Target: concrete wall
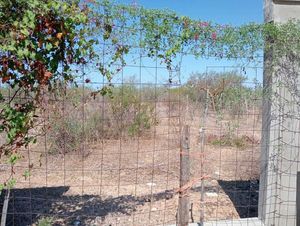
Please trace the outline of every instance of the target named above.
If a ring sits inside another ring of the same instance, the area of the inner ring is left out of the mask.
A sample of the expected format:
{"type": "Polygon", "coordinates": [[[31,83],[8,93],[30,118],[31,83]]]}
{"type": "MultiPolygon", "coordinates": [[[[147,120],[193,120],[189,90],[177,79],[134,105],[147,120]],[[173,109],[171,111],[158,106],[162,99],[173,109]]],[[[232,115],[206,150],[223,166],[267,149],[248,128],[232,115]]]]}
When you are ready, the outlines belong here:
{"type": "Polygon", "coordinates": [[[264,3],[265,21],[268,22],[272,21],[277,22],[285,22],[291,19],[300,19],[300,0],[265,0],[264,3]]]}
{"type": "MultiPolygon", "coordinates": [[[[295,96],[290,86],[299,83],[299,68],[295,68],[295,64],[287,59],[283,59],[278,64],[276,70],[276,74],[271,66],[272,58],[272,52],[265,52],[264,79],[264,92],[265,90],[263,109],[263,122],[261,168],[260,194],[259,207],[259,217],[266,226],[296,226],[296,179],[297,171],[300,171],[300,119],[294,116],[299,116],[299,96],[295,96]]],[[[290,19],[300,19],[300,0],[265,0],[264,6],[265,18],[266,22],[284,23],[290,19]]],[[[295,89],[300,91],[300,87],[296,86],[295,89]]]]}

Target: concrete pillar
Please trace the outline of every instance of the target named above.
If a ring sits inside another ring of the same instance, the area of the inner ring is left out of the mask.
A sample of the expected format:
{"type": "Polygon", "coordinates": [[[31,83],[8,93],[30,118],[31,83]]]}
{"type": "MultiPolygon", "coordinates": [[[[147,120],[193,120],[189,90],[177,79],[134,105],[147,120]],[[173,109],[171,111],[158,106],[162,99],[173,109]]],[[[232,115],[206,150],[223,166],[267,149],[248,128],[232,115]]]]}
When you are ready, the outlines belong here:
{"type": "MultiPolygon", "coordinates": [[[[280,59],[278,65],[272,66],[272,52],[265,52],[264,61],[264,94],[263,115],[261,167],[259,213],[259,217],[266,226],[296,226],[296,181],[297,171],[300,171],[300,89],[299,85],[300,71],[298,66],[292,62],[286,59],[280,59]]],[[[265,0],[264,4],[265,22],[284,23],[291,19],[300,19],[300,0],[265,0]]]]}

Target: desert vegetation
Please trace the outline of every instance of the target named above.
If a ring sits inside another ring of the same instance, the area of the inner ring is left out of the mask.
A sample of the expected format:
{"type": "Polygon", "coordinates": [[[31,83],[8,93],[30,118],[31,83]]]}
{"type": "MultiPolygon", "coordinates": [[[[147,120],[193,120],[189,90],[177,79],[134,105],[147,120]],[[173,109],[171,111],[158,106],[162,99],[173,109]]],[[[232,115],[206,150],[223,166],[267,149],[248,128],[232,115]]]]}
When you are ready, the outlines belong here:
{"type": "Polygon", "coordinates": [[[150,136],[154,126],[159,123],[159,118],[156,114],[155,107],[163,107],[154,105],[165,100],[165,105],[169,104],[170,111],[178,105],[179,101],[183,102],[183,105],[188,104],[190,109],[196,109],[197,116],[204,109],[207,104],[209,109],[218,115],[219,120],[226,116],[230,117],[229,121],[226,125],[225,132],[222,136],[218,138],[213,135],[209,136],[208,141],[211,145],[215,145],[245,147],[253,142],[246,137],[236,137],[236,130],[238,126],[234,125],[234,121],[237,117],[241,117],[254,108],[258,110],[261,103],[259,98],[261,94],[261,89],[245,84],[246,77],[239,75],[236,71],[222,73],[212,72],[208,73],[193,73],[183,86],[169,90],[165,87],[160,87],[150,86],[139,88],[139,85],[133,81],[111,88],[112,95],[104,97],[92,95],[94,91],[92,87],[66,87],[64,91],[57,92],[56,96],[51,97],[47,109],[47,123],[48,125],[46,133],[50,143],[49,153],[65,153],[75,151],[79,151],[82,147],[83,142],[92,143],[98,142],[104,139],[117,139],[124,138],[131,139],[138,136],[150,136]]]}
{"type": "Polygon", "coordinates": [[[220,113],[226,109],[226,112],[230,114],[233,117],[244,114],[248,111],[253,107],[259,107],[261,103],[260,101],[261,93],[261,87],[257,87],[258,83],[257,81],[255,85],[255,81],[247,82],[247,77],[242,75],[235,71],[227,72],[222,73],[213,71],[206,73],[193,73],[188,80],[187,83],[183,88],[185,94],[187,94],[190,100],[203,106],[208,102],[212,109],[213,110],[220,113]]]}
{"type": "MultiPolygon", "coordinates": [[[[111,87],[111,95],[93,95],[96,90],[91,83],[67,86],[57,86],[57,90],[51,95],[45,93],[43,99],[43,108],[36,111],[39,116],[39,126],[33,131],[37,136],[37,143],[31,146],[35,153],[25,157],[17,166],[25,164],[24,160],[30,160],[31,167],[27,171],[26,177],[16,179],[26,181],[30,178],[31,183],[39,184],[45,177],[42,172],[45,166],[49,171],[47,175],[48,186],[57,184],[66,184],[76,190],[68,192],[70,196],[81,187],[77,183],[82,171],[87,173],[82,180],[94,195],[103,184],[113,186],[115,190],[103,188],[101,195],[107,199],[124,195],[128,205],[138,206],[141,211],[146,211],[145,205],[148,199],[149,188],[153,189],[158,192],[153,201],[158,209],[163,208],[166,194],[172,206],[167,216],[173,219],[176,197],[171,191],[178,186],[178,176],[180,137],[180,129],[183,124],[191,125],[191,176],[207,174],[211,177],[207,182],[210,189],[217,189],[216,177],[230,181],[240,179],[252,181],[258,179],[258,148],[260,140],[259,133],[255,132],[260,126],[260,103],[261,87],[244,82],[246,78],[235,71],[220,73],[212,71],[208,73],[193,73],[181,86],[173,87],[154,85],[142,86],[133,79],[111,87]],[[202,126],[206,126],[205,139],[205,152],[203,157],[199,157],[199,135],[198,131],[202,126]],[[232,162],[239,158],[239,163],[233,163],[221,169],[218,162],[220,152],[224,161],[232,162]],[[137,198],[133,199],[126,195],[134,188],[142,188],[136,193],[137,198]],[[205,172],[198,166],[205,157],[205,172]],[[165,187],[166,179],[169,184],[169,190],[165,194],[165,187]],[[101,172],[100,182],[95,172],[101,172]],[[252,160],[244,163],[245,158],[252,160]],[[85,163],[89,170],[82,167],[85,163]],[[204,114],[206,107],[208,114],[204,114]],[[251,119],[245,119],[250,115],[251,119]],[[201,125],[205,121],[206,125],[201,125]],[[126,190],[116,190],[122,188],[126,190]]],[[[36,225],[49,225],[55,222],[72,223],[77,218],[63,219],[59,217],[50,217],[36,216],[36,225]]],[[[200,208],[197,204],[199,183],[195,183],[193,188],[191,196],[196,209],[200,208]]],[[[228,197],[223,192],[224,209],[220,216],[225,217],[227,213],[234,214],[234,207],[229,212],[224,210],[228,203],[228,197]]],[[[99,222],[105,223],[115,218],[111,214],[99,222]]],[[[66,205],[75,206],[78,198],[74,196],[74,200],[66,205]]],[[[101,207],[98,214],[106,214],[106,210],[101,207]]],[[[2,92],[15,92],[8,89],[2,92]]],[[[88,217],[84,222],[91,223],[88,217]]],[[[207,214],[208,219],[214,214],[207,214]]],[[[107,205],[113,205],[109,200],[107,205]]],[[[25,97],[19,94],[20,99],[25,97]]],[[[60,197],[65,200],[65,195],[60,197]]],[[[143,223],[143,218],[138,220],[143,223]]],[[[59,205],[55,201],[54,206],[59,205]]],[[[91,214],[87,212],[82,214],[91,214]]]]}
{"type": "MultiPolygon", "coordinates": [[[[103,97],[99,96],[95,97],[92,95],[94,90],[92,88],[74,87],[66,88],[64,94],[60,95],[58,100],[54,101],[47,106],[48,116],[48,129],[46,133],[49,137],[51,153],[58,153],[76,151],[81,150],[83,142],[96,142],[105,139],[131,138],[144,135],[150,130],[155,123],[154,102],[149,102],[141,100],[141,92],[132,82],[125,85],[117,86],[111,89],[112,96],[108,97],[103,97]]],[[[144,91],[149,93],[149,89],[144,91]]]]}
{"type": "MultiPolygon", "coordinates": [[[[286,27],[273,24],[249,24],[238,27],[225,26],[197,20],[165,10],[149,10],[142,7],[116,5],[109,0],[83,1],[38,0],[26,1],[16,0],[0,3],[0,27],[0,76],[1,80],[0,97],[0,140],[0,191],[13,191],[13,200],[9,205],[8,224],[17,225],[51,224],[64,225],[74,225],[81,221],[86,225],[156,225],[174,223],[177,210],[179,179],[179,159],[181,151],[181,129],[183,124],[190,125],[191,175],[193,184],[188,188],[192,191],[191,198],[197,215],[203,207],[199,200],[200,183],[205,190],[218,191],[217,197],[209,198],[205,204],[207,221],[217,216],[224,219],[248,215],[252,206],[248,197],[240,200],[247,201],[243,214],[237,212],[221,182],[229,182],[230,191],[237,189],[238,180],[248,181],[246,191],[251,190],[259,172],[258,163],[260,128],[260,102],[261,88],[247,83],[245,76],[233,71],[226,73],[209,72],[204,74],[194,73],[188,80],[173,86],[171,77],[180,70],[182,53],[192,54],[196,57],[215,57],[221,59],[244,59],[251,65],[263,50],[273,49],[274,44],[280,47],[274,54],[274,61],[284,55],[294,47],[285,38],[297,37],[299,24],[291,22],[286,27]],[[156,75],[161,67],[170,76],[165,86],[155,84],[147,86],[123,80],[126,68],[132,66],[139,68],[140,76],[145,66],[141,63],[144,58],[155,61],[156,75]],[[104,83],[98,87],[93,85],[93,76],[101,76],[95,79],[104,83]],[[266,45],[265,38],[273,38],[272,46],[266,45]],[[198,142],[205,130],[205,143],[198,142]],[[207,175],[205,182],[196,177],[200,175],[207,175]],[[78,77],[86,84],[75,84],[78,77]],[[121,83],[114,84],[122,72],[121,83]],[[86,74],[92,78],[87,80],[79,76],[86,74]],[[133,55],[133,65],[127,61],[133,55]]],[[[294,49],[299,50],[297,43],[294,49]]]]}

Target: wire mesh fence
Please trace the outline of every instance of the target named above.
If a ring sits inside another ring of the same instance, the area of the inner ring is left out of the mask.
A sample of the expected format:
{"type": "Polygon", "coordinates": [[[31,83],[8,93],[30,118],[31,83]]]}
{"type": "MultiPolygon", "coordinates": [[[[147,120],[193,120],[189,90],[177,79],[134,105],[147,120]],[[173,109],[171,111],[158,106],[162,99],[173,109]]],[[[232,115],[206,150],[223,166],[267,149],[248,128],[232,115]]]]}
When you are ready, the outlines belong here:
{"type": "MultiPolygon", "coordinates": [[[[73,5],[71,1],[53,2],[40,9],[36,1],[21,4],[8,2],[1,8],[11,16],[8,22],[4,19],[1,45],[0,124],[0,192],[1,226],[96,225],[185,225],[189,222],[196,222],[206,226],[217,225],[220,220],[228,220],[220,225],[296,225],[296,208],[297,172],[299,168],[299,92],[299,22],[291,21],[284,25],[269,23],[261,25],[249,24],[238,28],[194,20],[161,10],[149,10],[136,6],[114,5],[108,1],[80,1],[73,5]],[[40,15],[42,8],[47,11],[46,16],[40,15]],[[19,23],[13,18],[22,18],[19,23]],[[241,218],[248,218],[241,221],[233,221],[241,218]],[[30,142],[32,138],[37,138],[36,142],[30,142]],[[260,55],[264,50],[264,60],[260,55]]],[[[295,2],[287,7],[280,3],[279,11],[294,7],[295,2]]]]}
{"type": "MultiPolygon", "coordinates": [[[[58,85],[56,95],[44,95],[45,106],[40,115],[40,126],[37,130],[42,134],[37,143],[22,152],[24,158],[14,167],[16,175],[23,175],[24,170],[29,174],[17,178],[17,187],[11,191],[7,215],[7,225],[31,225],[49,221],[59,225],[117,225],[152,225],[165,224],[173,222],[175,215],[177,203],[173,189],[179,187],[178,170],[180,134],[180,115],[179,94],[172,93],[168,75],[162,75],[162,71],[155,61],[153,67],[142,66],[141,60],[133,66],[124,68],[114,79],[112,91],[113,97],[94,95],[97,86],[104,86],[105,82],[93,81],[89,74],[82,68],[80,77],[75,86],[67,86],[63,83],[58,85]],[[133,71],[125,74],[126,69],[133,71]],[[142,81],[149,78],[150,82],[142,81]],[[134,72],[138,75],[133,78],[134,72]],[[146,77],[142,76],[147,73],[146,77]]],[[[10,170],[9,165],[3,165],[1,171],[4,179],[10,170]]]]}
{"type": "MultiPolygon", "coordinates": [[[[158,57],[149,57],[139,46],[139,39],[134,45],[126,33],[126,24],[115,24],[123,28],[122,46],[130,45],[130,51],[126,56],[126,65],[119,63],[111,64],[107,54],[114,46],[101,39],[98,45],[104,65],[115,68],[116,72],[111,81],[104,77],[100,77],[88,64],[79,68],[74,67],[70,69],[79,76],[71,85],[62,81],[56,84],[56,92],[50,94],[44,91],[43,106],[38,112],[38,125],[32,133],[38,136],[37,143],[22,150],[22,159],[15,165],[13,173],[10,164],[2,164],[0,170],[0,180],[11,174],[18,182],[10,192],[7,209],[5,207],[5,192],[2,193],[0,205],[4,211],[7,225],[136,225],[172,225],[179,221],[178,205],[179,195],[185,194],[188,198],[188,217],[190,222],[197,222],[254,217],[258,214],[258,197],[260,154],[262,87],[262,72],[261,65],[241,65],[242,59],[233,59],[222,66],[222,62],[216,63],[207,49],[207,59],[198,60],[201,65],[195,67],[195,62],[182,60],[190,54],[184,52],[172,62],[172,68],[165,68],[158,57]],[[184,165],[181,164],[183,137],[182,130],[188,127],[189,158],[186,163],[190,166],[190,177],[187,183],[182,183],[180,173],[184,165]],[[107,86],[107,92],[103,96],[97,91],[107,86]],[[183,69],[189,68],[192,63],[198,72],[183,69]],[[214,63],[220,66],[209,66],[214,63]]],[[[16,91],[3,86],[8,102],[16,91]]],[[[30,97],[19,93],[16,103],[30,97]]],[[[140,39],[143,35],[143,27],[136,30],[140,39]]]]}
{"type": "MultiPolygon", "coordinates": [[[[11,191],[7,213],[7,225],[41,225],[44,221],[56,225],[170,225],[176,223],[178,214],[178,197],[180,186],[180,155],[181,133],[183,126],[188,125],[190,129],[190,180],[184,189],[189,191],[189,218],[191,222],[252,217],[257,216],[261,117],[261,87],[259,67],[247,68],[237,66],[207,67],[204,72],[195,74],[182,83],[179,70],[172,79],[167,70],[159,66],[158,60],[151,61],[140,55],[137,61],[123,68],[112,83],[112,97],[93,94],[97,86],[102,87],[106,83],[93,81],[93,72],[88,72],[87,68],[81,68],[81,76],[74,86],[59,84],[55,95],[44,94],[45,108],[40,113],[40,125],[36,132],[43,135],[39,137],[37,144],[31,146],[22,152],[24,157],[15,167],[18,182],[15,188],[11,191]]],[[[2,164],[1,175],[7,174],[10,168],[2,164]]]]}

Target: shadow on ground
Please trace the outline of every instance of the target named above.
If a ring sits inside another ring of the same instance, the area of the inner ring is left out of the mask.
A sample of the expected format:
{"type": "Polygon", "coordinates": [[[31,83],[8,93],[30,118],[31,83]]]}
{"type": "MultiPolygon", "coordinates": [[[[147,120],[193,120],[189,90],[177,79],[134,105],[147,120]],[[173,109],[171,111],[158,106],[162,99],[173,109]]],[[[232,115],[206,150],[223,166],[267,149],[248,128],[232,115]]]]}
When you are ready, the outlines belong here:
{"type": "Polygon", "coordinates": [[[235,207],[241,219],[242,218],[257,217],[258,215],[258,211],[259,183],[257,180],[249,181],[227,181],[219,180],[218,182],[223,191],[228,195],[235,207]]]}
{"type": "MultiPolygon", "coordinates": [[[[75,225],[76,218],[79,217],[81,222],[80,226],[86,225],[90,225],[97,219],[104,220],[107,215],[112,214],[118,214],[129,215],[137,209],[137,207],[151,201],[158,201],[164,199],[169,199],[173,196],[172,192],[168,190],[163,192],[153,194],[152,196],[143,196],[137,197],[130,195],[125,195],[117,197],[109,197],[102,200],[99,196],[91,195],[73,195],[64,195],[69,189],[69,187],[40,187],[42,188],[20,189],[12,189],[10,198],[6,225],[15,226],[24,226],[31,225],[37,222],[40,217],[45,216],[55,217],[55,219],[63,219],[62,222],[54,225],[75,225]]],[[[0,199],[0,207],[2,211],[3,199],[3,193],[0,199]]]]}

